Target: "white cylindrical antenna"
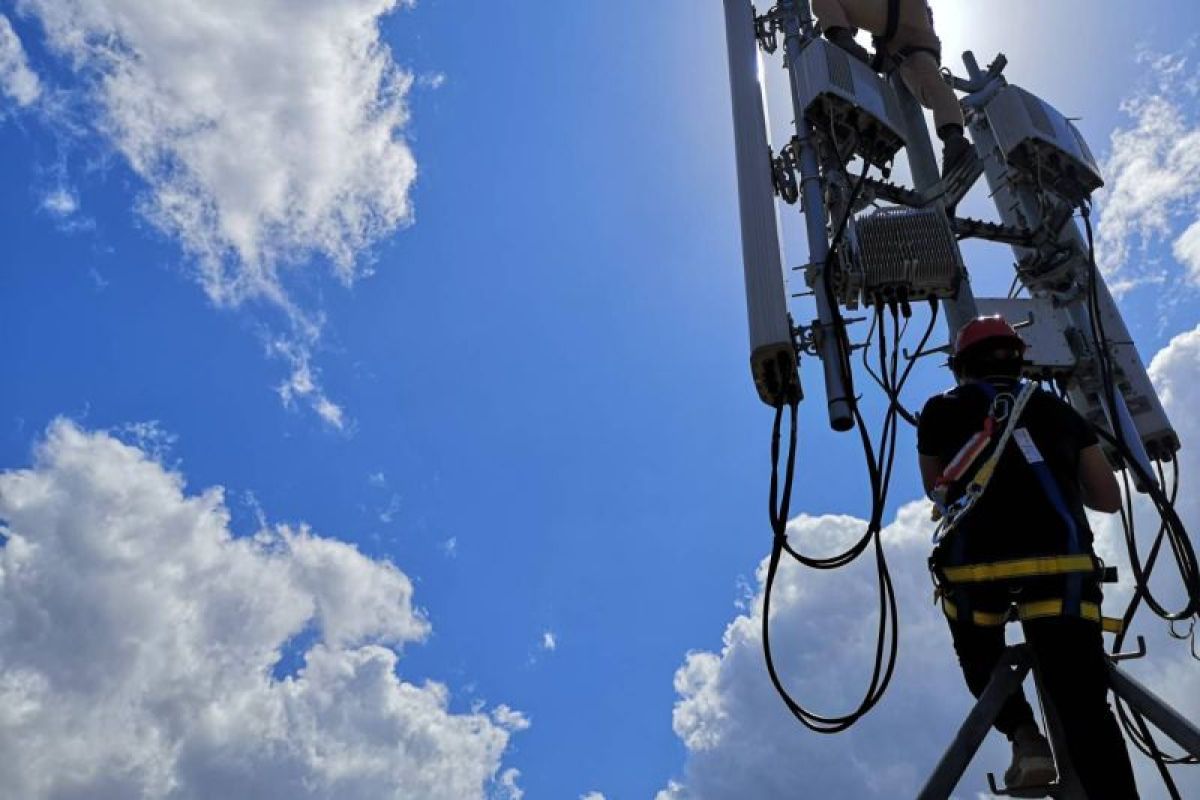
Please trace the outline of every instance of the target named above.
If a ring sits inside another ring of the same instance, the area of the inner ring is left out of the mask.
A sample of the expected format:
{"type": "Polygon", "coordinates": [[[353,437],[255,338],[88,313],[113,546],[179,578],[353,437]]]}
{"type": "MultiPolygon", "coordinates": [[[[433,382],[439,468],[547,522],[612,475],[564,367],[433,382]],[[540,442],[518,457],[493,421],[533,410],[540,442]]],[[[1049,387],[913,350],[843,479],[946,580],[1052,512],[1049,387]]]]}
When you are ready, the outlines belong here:
{"type": "Polygon", "coordinates": [[[749,0],[724,0],[736,157],[745,285],[750,336],[752,372],[759,395],[763,401],[773,406],[800,396],[796,358],[787,306],[787,293],[781,259],[772,165],[773,152],[770,145],[766,121],[764,89],[756,37],[754,9],[749,0]]]}

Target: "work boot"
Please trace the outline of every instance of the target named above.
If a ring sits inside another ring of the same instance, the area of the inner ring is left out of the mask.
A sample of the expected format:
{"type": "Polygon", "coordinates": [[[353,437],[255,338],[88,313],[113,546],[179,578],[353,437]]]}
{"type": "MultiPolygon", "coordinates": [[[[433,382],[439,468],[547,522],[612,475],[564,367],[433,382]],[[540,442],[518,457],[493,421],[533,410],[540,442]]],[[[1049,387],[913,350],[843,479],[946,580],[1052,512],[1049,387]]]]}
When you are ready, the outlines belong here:
{"type": "Polygon", "coordinates": [[[832,27],[824,31],[825,38],[858,60],[869,65],[871,61],[870,53],[856,41],[851,30],[843,27],[832,27]]]}
{"type": "Polygon", "coordinates": [[[1013,758],[1012,763],[1004,775],[1006,788],[1024,788],[1048,785],[1058,777],[1050,745],[1035,725],[1028,725],[1018,730],[1012,738],[1013,758]]]}
{"type": "Polygon", "coordinates": [[[969,164],[976,156],[972,145],[958,126],[949,126],[944,126],[951,129],[944,138],[942,173],[943,181],[969,164]]]}

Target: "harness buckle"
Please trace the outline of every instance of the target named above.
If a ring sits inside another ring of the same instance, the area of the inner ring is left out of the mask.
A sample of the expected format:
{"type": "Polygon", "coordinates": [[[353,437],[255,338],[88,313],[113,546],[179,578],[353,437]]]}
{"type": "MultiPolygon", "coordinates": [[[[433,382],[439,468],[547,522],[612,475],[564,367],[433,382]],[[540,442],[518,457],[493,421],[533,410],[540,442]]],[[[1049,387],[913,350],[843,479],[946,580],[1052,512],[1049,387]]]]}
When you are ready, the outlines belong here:
{"type": "Polygon", "coordinates": [[[1008,393],[999,393],[993,399],[989,411],[989,415],[998,423],[1004,423],[1012,412],[1016,401],[1014,397],[1008,393]]]}

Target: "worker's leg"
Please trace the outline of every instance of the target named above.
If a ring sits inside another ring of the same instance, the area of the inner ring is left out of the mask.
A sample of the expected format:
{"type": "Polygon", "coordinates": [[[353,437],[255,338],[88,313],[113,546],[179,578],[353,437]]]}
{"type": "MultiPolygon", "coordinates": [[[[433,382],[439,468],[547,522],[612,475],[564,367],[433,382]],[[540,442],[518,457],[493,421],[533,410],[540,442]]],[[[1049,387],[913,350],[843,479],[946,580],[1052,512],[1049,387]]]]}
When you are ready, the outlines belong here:
{"type": "Polygon", "coordinates": [[[943,143],[942,178],[967,170],[976,157],[973,149],[965,135],[963,114],[954,90],[943,79],[937,59],[930,53],[923,50],[910,53],[901,63],[899,70],[904,83],[922,105],[932,110],[937,134],[943,143]]]}
{"type": "Polygon", "coordinates": [[[886,24],[886,0],[813,0],[813,9],[828,40],[863,63],[870,63],[871,57],[870,52],[855,40],[855,29],[863,28],[869,31],[879,28],[886,24]]]}
{"type": "Polygon", "coordinates": [[[926,32],[931,36],[935,36],[933,18],[926,0],[901,0],[898,4],[898,37],[903,29],[926,32]]]}
{"type": "Polygon", "coordinates": [[[1026,640],[1034,649],[1044,690],[1051,699],[1060,718],[1070,759],[1090,800],[1135,800],[1138,796],[1128,753],[1117,721],[1107,701],[1108,683],[1101,629],[1096,623],[1074,617],[1051,617],[1029,621],[1024,624],[1026,640]]]}
{"type": "Polygon", "coordinates": [[[812,10],[825,32],[833,28],[854,29],[863,29],[877,36],[883,32],[887,22],[887,0],[812,0],[812,10]]]}
{"type": "MultiPolygon", "coordinates": [[[[969,690],[978,699],[988,685],[993,671],[1006,647],[1003,626],[979,626],[949,619],[953,643],[969,690]]],[[[1018,689],[1010,695],[994,722],[995,728],[1011,739],[1018,729],[1035,723],[1033,712],[1022,691],[1018,689]]]]}
{"type": "Polygon", "coordinates": [[[900,73],[906,86],[923,106],[933,111],[935,126],[940,135],[946,125],[956,125],[960,134],[964,126],[964,118],[958,99],[952,88],[944,81],[937,58],[925,51],[919,51],[911,54],[901,62],[900,73]]]}
{"type": "Polygon", "coordinates": [[[955,92],[944,80],[940,70],[941,43],[934,29],[932,19],[924,0],[901,0],[900,15],[895,38],[889,43],[888,52],[902,57],[899,71],[905,85],[921,104],[932,111],[937,135],[944,142],[942,172],[944,178],[968,166],[975,157],[972,148],[964,133],[964,117],[955,92]]]}

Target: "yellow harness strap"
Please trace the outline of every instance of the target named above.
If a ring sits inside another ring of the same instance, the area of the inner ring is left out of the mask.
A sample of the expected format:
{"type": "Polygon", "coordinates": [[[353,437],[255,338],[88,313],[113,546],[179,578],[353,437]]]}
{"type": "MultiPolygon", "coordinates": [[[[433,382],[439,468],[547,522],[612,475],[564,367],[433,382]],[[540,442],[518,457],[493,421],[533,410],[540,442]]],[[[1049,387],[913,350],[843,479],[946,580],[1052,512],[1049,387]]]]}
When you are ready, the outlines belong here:
{"type": "MultiPolygon", "coordinates": [[[[973,611],[971,615],[971,621],[974,625],[988,627],[996,627],[1005,625],[1011,619],[1009,611],[1001,613],[996,613],[973,611]]],[[[956,621],[960,619],[958,610],[956,605],[947,599],[943,599],[942,603],[944,612],[948,618],[956,621]]]]}
{"type": "MultiPolygon", "coordinates": [[[[1064,603],[1061,599],[1054,599],[1021,604],[1017,604],[1018,614],[1021,620],[1025,620],[1062,615],[1064,603]]],[[[1123,623],[1121,619],[1102,616],[1099,605],[1084,601],[1080,606],[1080,616],[1090,621],[1100,623],[1105,632],[1118,633],[1123,629],[1123,623]]]]}
{"type": "Polygon", "coordinates": [[[943,568],[942,573],[946,580],[952,583],[972,583],[1010,579],[1040,577],[1079,572],[1093,573],[1098,572],[1102,565],[1097,559],[1086,553],[1077,555],[1041,557],[943,568]]]}
{"type": "MultiPolygon", "coordinates": [[[[1064,602],[1060,599],[1050,599],[1016,605],[1016,616],[1023,621],[1054,616],[1063,616],[1064,602]]],[[[1103,617],[1098,603],[1082,602],[1080,608],[1081,618],[1100,624],[1104,632],[1119,633],[1123,627],[1123,621],[1118,618],[1103,617]]],[[[973,611],[971,615],[971,622],[977,626],[992,627],[1002,626],[1012,619],[1011,609],[1001,613],[973,611]]],[[[959,620],[958,608],[950,600],[943,599],[943,610],[947,617],[953,620],[959,620]]]]}

